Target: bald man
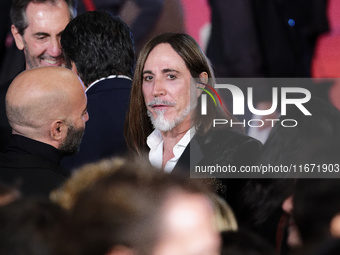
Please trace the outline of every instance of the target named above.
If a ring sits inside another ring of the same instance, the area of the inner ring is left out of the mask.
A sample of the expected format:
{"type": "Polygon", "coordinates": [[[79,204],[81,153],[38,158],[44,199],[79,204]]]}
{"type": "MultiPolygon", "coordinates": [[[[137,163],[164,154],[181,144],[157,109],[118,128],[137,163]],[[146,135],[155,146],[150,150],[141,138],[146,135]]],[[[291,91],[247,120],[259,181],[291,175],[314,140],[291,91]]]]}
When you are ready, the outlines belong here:
{"type": "Polygon", "coordinates": [[[10,85],[6,97],[6,111],[9,122],[12,128],[11,142],[3,154],[0,154],[0,181],[12,184],[19,183],[23,195],[48,195],[50,191],[58,186],[64,181],[67,172],[59,166],[63,156],[74,153],[78,150],[85,127],[85,123],[89,117],[87,111],[87,100],[83,84],[75,73],[62,67],[42,67],[25,71],[17,76],[10,85]]]}
{"type": "MultiPolygon", "coordinates": [[[[26,63],[25,68],[28,69],[45,66],[65,66],[64,58],[61,50],[60,39],[61,34],[70,20],[76,17],[75,0],[11,0],[11,7],[10,16],[12,22],[11,31],[16,45],[18,49],[24,52],[26,63]]],[[[12,59],[7,66],[2,66],[2,84],[0,84],[0,149],[1,151],[8,145],[11,129],[5,114],[5,95],[10,83],[13,79],[13,75],[20,72],[24,69],[24,62],[20,68],[21,59],[18,60],[12,59]]]]}

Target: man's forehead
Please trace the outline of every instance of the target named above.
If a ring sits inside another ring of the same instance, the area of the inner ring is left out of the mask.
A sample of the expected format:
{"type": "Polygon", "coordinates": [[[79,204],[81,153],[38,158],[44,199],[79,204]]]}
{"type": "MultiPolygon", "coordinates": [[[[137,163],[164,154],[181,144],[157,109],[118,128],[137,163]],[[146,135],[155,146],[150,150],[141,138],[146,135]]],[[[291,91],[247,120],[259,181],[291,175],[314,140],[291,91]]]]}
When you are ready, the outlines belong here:
{"type": "MultiPolygon", "coordinates": [[[[28,23],[28,27],[32,27],[44,29],[48,30],[50,27],[55,28],[60,28],[60,33],[62,32],[71,19],[68,7],[65,1],[60,1],[59,3],[53,4],[49,2],[43,3],[31,3],[27,6],[26,13],[28,23]]],[[[44,32],[43,30],[38,32],[44,32]]]]}
{"type": "Polygon", "coordinates": [[[159,44],[153,48],[146,59],[145,63],[144,70],[150,68],[154,67],[156,64],[158,68],[163,69],[176,69],[186,67],[186,65],[184,59],[172,48],[170,44],[164,43],[160,44],[159,44]]]}
{"type": "Polygon", "coordinates": [[[190,74],[190,71],[185,64],[183,60],[183,62],[165,61],[159,61],[155,62],[153,61],[145,64],[143,69],[142,74],[146,73],[147,74],[153,74],[160,73],[165,74],[172,73],[176,75],[183,75],[190,74]]]}

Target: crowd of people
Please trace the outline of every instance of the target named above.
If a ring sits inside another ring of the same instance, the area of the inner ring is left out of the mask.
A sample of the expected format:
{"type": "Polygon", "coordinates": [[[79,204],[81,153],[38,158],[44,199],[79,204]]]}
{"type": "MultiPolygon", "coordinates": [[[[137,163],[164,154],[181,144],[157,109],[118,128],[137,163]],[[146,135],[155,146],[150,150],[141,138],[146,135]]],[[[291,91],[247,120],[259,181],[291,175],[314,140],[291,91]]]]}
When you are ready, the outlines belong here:
{"type": "MultiPolygon", "coordinates": [[[[74,0],[12,0],[10,13],[12,24],[11,29],[16,46],[25,54],[25,68],[12,80],[0,86],[0,128],[1,137],[0,170],[0,254],[65,255],[118,255],[144,254],[213,255],[218,254],[245,255],[336,254],[340,246],[340,217],[339,190],[340,112],[324,99],[306,93],[304,98],[293,97],[280,104],[285,113],[276,119],[265,143],[247,135],[241,121],[233,115],[226,98],[220,98],[215,88],[217,81],[213,70],[231,72],[233,67],[240,72],[242,64],[215,65],[214,52],[222,41],[211,38],[208,53],[212,54],[210,60],[194,39],[186,33],[162,33],[153,37],[135,53],[135,32],[118,16],[103,10],[89,10],[93,1],[83,1],[86,10],[77,15],[74,0]],[[241,169],[261,169],[264,165],[268,169],[289,169],[289,171],[273,171],[267,175],[252,173],[240,175],[241,169]],[[215,125],[216,122],[235,123],[237,125],[215,125]],[[215,169],[232,169],[217,174],[215,169]],[[291,126],[283,125],[287,120],[295,124],[291,126]],[[197,166],[205,171],[197,172],[197,166]]],[[[239,61],[254,61],[260,64],[262,58],[250,53],[249,59],[245,53],[239,61]]],[[[241,0],[237,5],[245,16],[249,11],[249,2],[241,0]]],[[[255,39],[251,24],[247,22],[242,33],[255,39]]],[[[223,1],[210,0],[210,4],[216,12],[223,1]]],[[[257,44],[249,45],[249,41],[243,45],[249,50],[257,48],[257,44]]],[[[164,1],[156,1],[155,9],[161,9],[164,1]]],[[[247,77],[239,73],[226,76],[247,77]]],[[[299,87],[299,80],[293,85],[299,87]]]]}

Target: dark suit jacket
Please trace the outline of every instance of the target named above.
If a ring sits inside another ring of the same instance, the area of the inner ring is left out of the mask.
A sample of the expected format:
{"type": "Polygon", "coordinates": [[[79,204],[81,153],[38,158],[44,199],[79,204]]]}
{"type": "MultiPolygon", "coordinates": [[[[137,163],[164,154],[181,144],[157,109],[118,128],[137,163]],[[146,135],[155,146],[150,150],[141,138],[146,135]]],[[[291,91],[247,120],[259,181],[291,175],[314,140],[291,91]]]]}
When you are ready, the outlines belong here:
{"type": "Polygon", "coordinates": [[[0,154],[0,183],[5,183],[11,185],[18,185],[23,195],[39,195],[48,196],[51,191],[63,183],[65,179],[65,170],[59,166],[62,155],[60,151],[50,145],[43,143],[18,135],[12,135],[10,143],[5,152],[0,154]]]}
{"type": "Polygon", "coordinates": [[[207,49],[207,55],[214,66],[216,77],[310,77],[310,66],[316,40],[318,35],[328,30],[326,11],[327,0],[258,0],[254,1],[248,0],[209,0],[212,13],[212,28],[207,49]]]}
{"type": "Polygon", "coordinates": [[[237,166],[246,165],[250,165],[255,163],[262,147],[262,143],[255,139],[237,131],[229,129],[230,130],[221,130],[215,131],[213,130],[209,131],[207,135],[203,136],[196,134],[186,148],[174,169],[173,172],[179,171],[180,167],[184,167],[187,169],[196,165],[214,165],[218,164],[223,165],[228,165],[228,164],[237,166]]]}
{"type": "Polygon", "coordinates": [[[235,1],[231,0],[209,0],[212,13],[211,18],[212,27],[211,28],[211,34],[208,43],[206,53],[212,64],[217,78],[218,77],[224,78],[231,77],[262,77],[263,75],[261,54],[255,27],[252,8],[251,4],[251,0],[239,0],[235,1]]]}
{"type": "MultiPolygon", "coordinates": [[[[319,35],[328,30],[328,26],[326,12],[327,0],[254,0],[209,0],[212,13],[212,27],[206,53],[214,68],[216,77],[224,78],[231,77],[239,78],[270,77],[278,78],[289,77],[310,77],[310,68],[316,41],[319,35]]],[[[257,82],[254,88],[254,102],[272,101],[272,87],[278,85],[269,83],[257,82]]],[[[326,95],[329,88],[324,86],[317,89],[326,95]]],[[[232,102],[230,95],[221,95],[227,103],[232,102]]],[[[230,109],[233,105],[228,105],[230,109]]]]}
{"type": "Polygon", "coordinates": [[[97,161],[104,158],[111,157],[118,154],[123,154],[127,151],[124,135],[124,123],[129,102],[131,87],[131,80],[124,78],[114,78],[110,79],[104,79],[95,84],[87,90],[86,95],[87,93],[89,119],[86,123],[85,133],[81,143],[79,152],[77,154],[63,158],[62,165],[65,169],[71,170],[86,163],[97,161]]]}
{"type": "MultiPolygon", "coordinates": [[[[219,130],[217,131],[211,131],[205,136],[195,135],[181,156],[172,173],[184,173],[189,175],[189,169],[192,169],[196,166],[213,166],[217,164],[221,166],[226,166],[230,165],[238,167],[248,165],[255,165],[262,148],[262,143],[253,138],[233,130],[219,130]]],[[[218,189],[217,193],[224,198],[233,208],[237,218],[241,220],[243,213],[239,211],[240,202],[240,192],[248,180],[248,179],[229,178],[227,175],[222,178],[217,178],[216,183],[218,189]]]]}

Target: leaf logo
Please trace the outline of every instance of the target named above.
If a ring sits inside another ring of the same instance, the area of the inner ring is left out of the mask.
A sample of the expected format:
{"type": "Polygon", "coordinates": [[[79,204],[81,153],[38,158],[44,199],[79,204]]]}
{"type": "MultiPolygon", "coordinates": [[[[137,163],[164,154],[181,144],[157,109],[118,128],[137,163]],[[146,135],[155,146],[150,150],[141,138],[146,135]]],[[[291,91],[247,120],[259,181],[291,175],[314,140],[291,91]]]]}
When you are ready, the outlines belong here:
{"type": "MultiPolygon", "coordinates": [[[[215,89],[211,86],[207,84],[199,82],[198,83],[206,87],[212,91],[216,96],[223,110],[228,114],[229,114],[229,112],[227,108],[222,101],[221,97],[219,95],[215,89]]],[[[198,89],[200,89],[207,93],[212,99],[214,101],[215,105],[216,107],[217,105],[216,101],[212,93],[207,90],[208,89],[198,87],[198,89]]]]}

